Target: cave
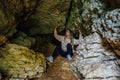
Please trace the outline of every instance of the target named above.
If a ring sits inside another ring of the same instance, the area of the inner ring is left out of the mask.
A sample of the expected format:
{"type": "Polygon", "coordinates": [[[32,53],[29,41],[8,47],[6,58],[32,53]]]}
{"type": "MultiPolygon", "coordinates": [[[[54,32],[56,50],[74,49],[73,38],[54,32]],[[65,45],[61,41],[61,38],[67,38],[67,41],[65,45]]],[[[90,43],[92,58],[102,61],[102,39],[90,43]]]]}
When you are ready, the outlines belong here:
{"type": "Polygon", "coordinates": [[[0,0],[0,80],[120,80],[120,0],[0,0]],[[71,30],[73,38],[78,40],[81,33],[82,38],[78,44],[74,46],[74,50],[71,62],[70,61],[58,54],[54,59],[54,62],[50,63],[47,59],[53,52],[56,46],[62,46],[60,41],[56,39],[55,35],[55,27],[59,24],[60,27],[57,30],[57,34],[62,36],[66,35],[66,30],[71,30]]]}

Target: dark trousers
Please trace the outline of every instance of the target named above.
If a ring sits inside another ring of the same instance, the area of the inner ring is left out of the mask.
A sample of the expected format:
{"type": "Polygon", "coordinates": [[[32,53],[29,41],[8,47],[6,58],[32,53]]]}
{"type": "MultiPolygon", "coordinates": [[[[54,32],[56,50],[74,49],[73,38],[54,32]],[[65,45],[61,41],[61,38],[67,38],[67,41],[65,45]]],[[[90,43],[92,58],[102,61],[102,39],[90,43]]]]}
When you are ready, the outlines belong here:
{"type": "Polygon", "coordinates": [[[54,49],[52,56],[55,57],[56,57],[57,53],[59,52],[60,55],[64,57],[68,57],[66,56],[69,55],[72,57],[73,55],[72,45],[71,44],[67,44],[67,51],[66,52],[62,50],[62,48],[58,46],[54,49]]]}

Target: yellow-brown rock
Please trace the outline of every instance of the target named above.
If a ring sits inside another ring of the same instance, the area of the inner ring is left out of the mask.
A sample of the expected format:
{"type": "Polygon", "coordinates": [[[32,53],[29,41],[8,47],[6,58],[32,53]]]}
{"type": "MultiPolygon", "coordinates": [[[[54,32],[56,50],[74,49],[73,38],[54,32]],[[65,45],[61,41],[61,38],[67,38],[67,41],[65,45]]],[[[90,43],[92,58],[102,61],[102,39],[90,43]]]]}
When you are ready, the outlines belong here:
{"type": "Polygon", "coordinates": [[[4,48],[0,48],[0,68],[3,74],[4,74],[8,77],[10,77],[10,79],[18,79],[23,78],[21,79],[29,78],[40,77],[45,70],[46,66],[46,62],[45,58],[42,54],[38,53],[36,53],[33,51],[25,47],[14,44],[6,44],[4,48]]]}

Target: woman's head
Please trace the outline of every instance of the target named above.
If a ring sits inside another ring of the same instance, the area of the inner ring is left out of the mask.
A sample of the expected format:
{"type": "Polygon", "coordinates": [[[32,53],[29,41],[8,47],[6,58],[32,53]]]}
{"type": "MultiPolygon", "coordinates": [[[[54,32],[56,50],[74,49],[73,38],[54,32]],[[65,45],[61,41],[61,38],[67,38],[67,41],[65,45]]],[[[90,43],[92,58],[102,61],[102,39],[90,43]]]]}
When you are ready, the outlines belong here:
{"type": "Polygon", "coordinates": [[[72,45],[74,43],[73,38],[73,32],[69,29],[67,29],[65,33],[66,38],[70,38],[71,42],[72,45]]]}
{"type": "Polygon", "coordinates": [[[72,36],[72,31],[68,29],[67,29],[65,33],[65,36],[68,37],[72,36]]]}

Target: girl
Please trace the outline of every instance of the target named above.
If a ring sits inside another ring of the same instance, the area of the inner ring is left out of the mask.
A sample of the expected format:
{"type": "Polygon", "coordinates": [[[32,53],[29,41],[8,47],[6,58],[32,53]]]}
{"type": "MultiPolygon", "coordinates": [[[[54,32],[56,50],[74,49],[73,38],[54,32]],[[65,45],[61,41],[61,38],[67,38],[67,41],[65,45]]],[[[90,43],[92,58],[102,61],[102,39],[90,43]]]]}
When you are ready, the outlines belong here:
{"type": "Polygon", "coordinates": [[[61,46],[57,46],[54,50],[51,56],[47,57],[47,59],[49,62],[53,62],[54,57],[58,54],[56,53],[59,52],[61,56],[65,57],[69,60],[72,60],[73,53],[73,49],[72,46],[75,45],[79,44],[80,43],[82,39],[82,35],[80,31],[78,32],[80,32],[79,39],[75,39],[73,38],[71,30],[66,30],[66,32],[64,36],[58,35],[57,30],[59,26],[60,28],[60,25],[56,26],[56,27],[54,31],[54,36],[57,40],[61,42],[61,46]]]}

